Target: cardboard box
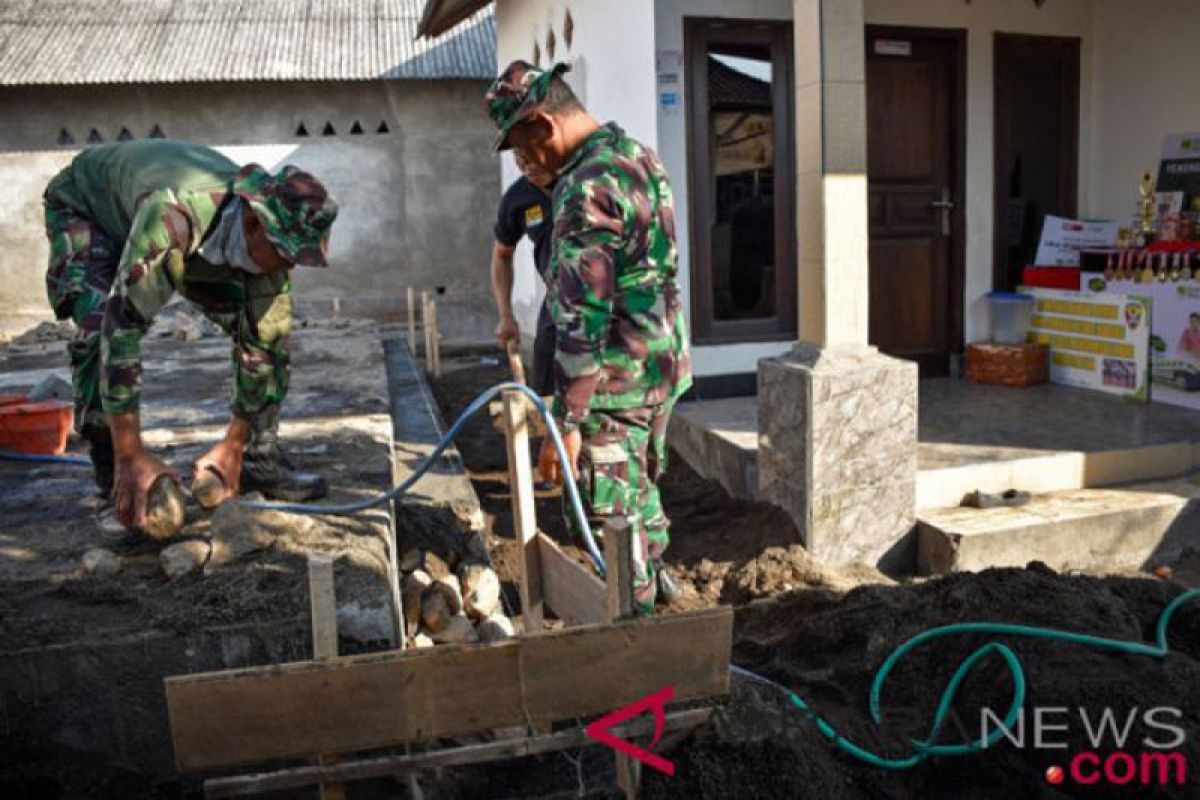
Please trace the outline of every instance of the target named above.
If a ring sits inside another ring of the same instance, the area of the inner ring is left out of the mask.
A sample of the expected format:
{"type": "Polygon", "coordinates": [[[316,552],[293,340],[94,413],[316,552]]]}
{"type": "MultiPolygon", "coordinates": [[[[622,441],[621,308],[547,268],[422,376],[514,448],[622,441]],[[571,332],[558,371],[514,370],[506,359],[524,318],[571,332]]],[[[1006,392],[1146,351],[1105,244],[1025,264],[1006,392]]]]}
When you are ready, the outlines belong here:
{"type": "Polygon", "coordinates": [[[977,343],[966,346],[966,379],[976,383],[1025,387],[1047,382],[1049,372],[1049,347],[1044,344],[1007,345],[986,343],[977,343]]]}

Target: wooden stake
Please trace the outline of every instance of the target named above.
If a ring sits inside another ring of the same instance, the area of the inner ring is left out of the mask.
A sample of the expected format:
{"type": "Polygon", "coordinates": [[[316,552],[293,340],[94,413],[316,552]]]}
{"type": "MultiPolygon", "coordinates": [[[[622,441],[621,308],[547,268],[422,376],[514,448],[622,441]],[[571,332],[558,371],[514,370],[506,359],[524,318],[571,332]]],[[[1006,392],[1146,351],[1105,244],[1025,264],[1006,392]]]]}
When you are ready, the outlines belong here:
{"type": "Polygon", "coordinates": [[[513,380],[515,383],[527,384],[525,372],[516,340],[511,339],[506,342],[506,348],[513,380]]]}
{"type": "Polygon", "coordinates": [[[440,369],[440,334],[438,326],[437,305],[436,299],[430,301],[430,325],[432,329],[431,334],[431,346],[433,358],[432,360],[433,366],[432,372],[435,378],[440,378],[441,374],[440,369]]]}
{"type": "Polygon", "coordinates": [[[417,350],[416,335],[416,308],[415,293],[413,287],[408,287],[406,293],[407,331],[408,329],[408,344],[411,353],[415,356],[417,350]]]}
{"type": "MultiPolygon", "coordinates": [[[[604,551],[606,566],[606,600],[608,621],[613,622],[633,615],[632,553],[631,528],[629,520],[623,516],[606,521],[604,532],[604,551]]],[[[622,753],[614,753],[617,784],[628,800],[636,798],[640,789],[641,763],[622,753]]]]}
{"type": "Polygon", "coordinates": [[[523,395],[515,390],[503,391],[505,433],[507,448],[509,482],[511,495],[514,536],[521,545],[520,595],[525,633],[534,633],[543,628],[544,607],[540,553],[537,541],[536,515],[525,403],[523,395]]]}
{"type": "Polygon", "coordinates": [[[606,564],[606,606],[608,622],[614,621],[632,616],[633,611],[632,555],[631,528],[630,523],[626,517],[611,518],[604,526],[604,553],[606,564]]]}
{"type": "MultiPolygon", "coordinates": [[[[308,557],[308,575],[310,598],[314,660],[321,661],[337,659],[338,654],[336,603],[333,574],[333,560],[327,555],[315,554],[308,557]]],[[[319,795],[322,800],[345,800],[344,786],[341,782],[319,784],[319,795]]],[[[318,767],[334,764],[339,760],[335,754],[320,754],[317,759],[318,767]]]]}
{"type": "Polygon", "coordinates": [[[430,292],[421,290],[421,331],[425,333],[425,372],[433,372],[433,349],[430,344],[430,292]]]}

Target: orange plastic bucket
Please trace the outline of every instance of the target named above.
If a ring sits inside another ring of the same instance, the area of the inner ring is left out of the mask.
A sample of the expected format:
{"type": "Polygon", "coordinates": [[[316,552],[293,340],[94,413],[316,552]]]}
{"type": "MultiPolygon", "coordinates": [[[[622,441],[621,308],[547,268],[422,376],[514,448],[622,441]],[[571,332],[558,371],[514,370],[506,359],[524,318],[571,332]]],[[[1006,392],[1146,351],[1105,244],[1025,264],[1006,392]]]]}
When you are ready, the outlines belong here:
{"type": "MultiPolygon", "coordinates": [[[[0,408],[6,407],[16,404],[25,402],[25,395],[6,395],[0,394],[0,408]]],[[[0,420],[0,449],[12,449],[12,444],[7,429],[2,420],[0,420]]]]}
{"type": "Polygon", "coordinates": [[[73,424],[73,404],[52,400],[32,403],[24,402],[0,405],[0,445],[18,452],[28,454],[59,455],[65,452],[68,437],[73,424]]]}

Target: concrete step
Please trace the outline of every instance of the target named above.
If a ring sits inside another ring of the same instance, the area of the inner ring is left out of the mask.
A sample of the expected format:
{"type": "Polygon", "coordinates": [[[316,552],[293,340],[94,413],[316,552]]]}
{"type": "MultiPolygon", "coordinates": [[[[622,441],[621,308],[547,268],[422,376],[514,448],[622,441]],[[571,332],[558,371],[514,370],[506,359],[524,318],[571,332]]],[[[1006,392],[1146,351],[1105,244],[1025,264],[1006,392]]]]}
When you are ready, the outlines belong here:
{"type": "Polygon", "coordinates": [[[918,513],[918,570],[924,574],[981,570],[989,567],[1022,566],[1035,559],[1059,570],[1141,568],[1172,560],[1189,547],[1200,547],[1200,473],[1174,480],[1138,483],[1110,489],[1069,489],[1036,494],[1025,507],[980,509],[959,507],[924,510],[918,513]]]}
{"type": "Polygon", "coordinates": [[[1162,479],[1186,474],[1200,468],[1200,444],[1189,441],[1095,452],[1072,451],[1042,452],[1004,448],[956,448],[968,452],[963,463],[955,463],[954,455],[943,452],[955,446],[920,443],[920,467],[917,478],[917,510],[955,507],[971,491],[1000,492],[1011,489],[1039,492],[1115,486],[1131,482],[1162,479]]]}

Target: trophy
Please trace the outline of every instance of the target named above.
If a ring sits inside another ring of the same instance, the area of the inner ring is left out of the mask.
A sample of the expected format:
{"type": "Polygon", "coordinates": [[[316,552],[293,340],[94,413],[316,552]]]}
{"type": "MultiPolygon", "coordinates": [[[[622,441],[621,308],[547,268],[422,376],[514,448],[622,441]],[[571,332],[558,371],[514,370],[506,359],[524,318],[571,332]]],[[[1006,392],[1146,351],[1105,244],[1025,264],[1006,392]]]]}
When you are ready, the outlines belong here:
{"type": "Polygon", "coordinates": [[[1143,173],[1138,188],[1139,194],[1138,209],[1139,237],[1143,246],[1153,241],[1155,237],[1155,226],[1156,206],[1153,175],[1148,171],[1143,173]]]}

